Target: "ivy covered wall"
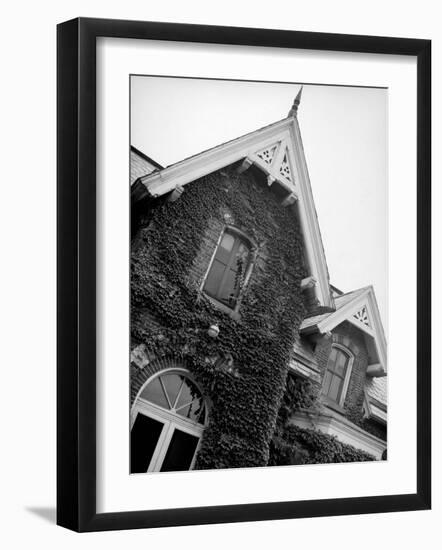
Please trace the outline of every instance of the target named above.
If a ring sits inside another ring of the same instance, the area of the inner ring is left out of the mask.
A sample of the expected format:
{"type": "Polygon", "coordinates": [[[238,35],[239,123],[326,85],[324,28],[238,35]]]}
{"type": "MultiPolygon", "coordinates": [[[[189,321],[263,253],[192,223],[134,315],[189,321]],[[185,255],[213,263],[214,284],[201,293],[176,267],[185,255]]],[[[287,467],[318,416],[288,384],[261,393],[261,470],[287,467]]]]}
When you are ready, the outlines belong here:
{"type": "MultiPolygon", "coordinates": [[[[268,187],[264,177],[251,169],[240,175],[231,166],[187,185],[177,202],[159,201],[141,216],[141,222],[133,242],[131,264],[131,326],[132,348],[143,343],[158,358],[173,357],[180,360],[193,374],[211,403],[209,420],[197,459],[196,468],[263,466],[269,461],[269,445],[275,430],[277,416],[285,387],[289,358],[293,345],[293,336],[306,313],[299,284],[307,274],[304,266],[302,238],[293,207],[284,208],[276,191],[268,187]],[[248,284],[243,294],[238,319],[220,309],[199,290],[221,231],[227,225],[232,225],[242,230],[255,244],[256,261],[248,284]],[[220,330],[218,338],[211,338],[207,331],[212,324],[219,324],[220,330]],[[233,370],[223,369],[223,364],[233,366],[233,370]]],[[[135,385],[137,377],[131,377],[135,385]]]]}
{"type": "Polygon", "coordinates": [[[352,446],[341,442],[334,436],[324,434],[317,430],[302,428],[290,423],[290,417],[300,409],[310,409],[313,415],[317,407],[319,412],[320,405],[318,401],[319,385],[311,383],[294,376],[288,376],[286,388],[278,415],[275,432],[270,447],[270,455],[268,465],[273,466],[282,465],[331,463],[369,461],[375,460],[374,456],[352,446]]]}

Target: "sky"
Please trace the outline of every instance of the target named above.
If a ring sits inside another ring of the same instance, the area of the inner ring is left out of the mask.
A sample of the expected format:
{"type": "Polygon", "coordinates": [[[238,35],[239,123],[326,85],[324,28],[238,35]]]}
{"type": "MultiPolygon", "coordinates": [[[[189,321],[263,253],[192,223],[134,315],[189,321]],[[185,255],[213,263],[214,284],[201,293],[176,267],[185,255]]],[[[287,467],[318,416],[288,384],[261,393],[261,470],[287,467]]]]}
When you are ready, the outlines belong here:
{"type": "Polygon", "coordinates": [[[166,166],[192,155],[270,124],[286,117],[301,84],[304,85],[298,117],[309,174],[329,271],[331,284],[345,292],[373,284],[385,330],[388,324],[387,310],[388,178],[387,136],[388,90],[384,89],[288,83],[253,82],[140,76],[131,76],[131,144],[160,164],[166,166]]]}

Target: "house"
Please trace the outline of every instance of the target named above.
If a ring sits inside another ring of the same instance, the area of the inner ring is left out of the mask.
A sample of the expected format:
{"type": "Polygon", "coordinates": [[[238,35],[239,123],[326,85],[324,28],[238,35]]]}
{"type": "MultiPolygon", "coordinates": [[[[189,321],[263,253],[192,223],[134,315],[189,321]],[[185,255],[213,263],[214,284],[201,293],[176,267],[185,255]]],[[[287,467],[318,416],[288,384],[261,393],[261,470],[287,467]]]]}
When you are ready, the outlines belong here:
{"type": "Polygon", "coordinates": [[[132,146],[131,151],[132,242],[131,247],[131,472],[243,467],[306,463],[378,460],[386,458],[387,420],[386,384],[387,362],[386,340],[372,286],[345,293],[331,285],[297,118],[301,95],[300,90],[286,118],[164,168],[132,146]]]}

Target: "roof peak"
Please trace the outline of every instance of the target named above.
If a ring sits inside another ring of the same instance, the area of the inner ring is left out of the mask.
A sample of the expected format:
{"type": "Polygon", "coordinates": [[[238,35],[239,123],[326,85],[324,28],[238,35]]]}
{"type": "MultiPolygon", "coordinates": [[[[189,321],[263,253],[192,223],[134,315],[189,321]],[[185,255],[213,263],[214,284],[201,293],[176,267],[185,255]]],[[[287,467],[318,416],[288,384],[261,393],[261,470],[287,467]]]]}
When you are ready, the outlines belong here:
{"type": "Polygon", "coordinates": [[[297,117],[298,108],[300,104],[303,89],[303,85],[302,84],[295,98],[292,106],[288,114],[289,117],[294,116],[292,117],[297,117]]]}
{"type": "Polygon", "coordinates": [[[360,287],[358,288],[347,292],[343,292],[338,296],[334,297],[338,299],[340,298],[345,297],[346,297],[352,294],[361,293],[368,290],[368,289],[373,288],[372,285],[366,285],[368,286],[360,287]]]}

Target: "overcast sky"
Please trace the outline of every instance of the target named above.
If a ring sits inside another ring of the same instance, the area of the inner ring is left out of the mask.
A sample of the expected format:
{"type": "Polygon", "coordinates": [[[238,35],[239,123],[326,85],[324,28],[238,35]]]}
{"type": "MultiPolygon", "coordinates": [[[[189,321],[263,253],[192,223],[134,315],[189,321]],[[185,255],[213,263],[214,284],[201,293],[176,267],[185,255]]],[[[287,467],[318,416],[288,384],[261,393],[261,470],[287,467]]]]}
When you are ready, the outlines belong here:
{"type": "MultiPolygon", "coordinates": [[[[331,283],[345,292],[372,284],[375,290],[385,330],[387,330],[387,117],[388,90],[383,89],[342,87],[305,84],[298,116],[311,183],[329,270],[331,283]]],[[[208,80],[138,76],[131,79],[131,144],[162,165],[166,166],[194,154],[282,119],[286,117],[300,86],[296,84],[208,80]]]]}

